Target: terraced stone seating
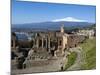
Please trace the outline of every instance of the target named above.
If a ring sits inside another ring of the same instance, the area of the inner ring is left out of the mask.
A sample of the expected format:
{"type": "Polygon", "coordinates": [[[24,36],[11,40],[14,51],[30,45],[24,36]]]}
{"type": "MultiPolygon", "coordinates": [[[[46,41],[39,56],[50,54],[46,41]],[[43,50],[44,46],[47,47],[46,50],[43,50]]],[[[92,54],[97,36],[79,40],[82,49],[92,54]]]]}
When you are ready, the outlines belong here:
{"type": "Polygon", "coordinates": [[[26,68],[35,67],[35,66],[39,67],[44,65],[48,65],[49,64],[48,60],[43,59],[41,60],[27,60],[29,61],[25,64],[22,64],[26,66],[26,68]]]}
{"type": "Polygon", "coordinates": [[[34,51],[31,56],[28,56],[23,64],[24,65],[27,67],[25,68],[30,67],[38,65],[42,65],[45,64],[46,65],[48,63],[44,61],[47,60],[51,58],[52,56],[48,51],[47,53],[46,49],[40,49],[42,50],[39,49],[35,51],[34,51]]]}
{"type": "Polygon", "coordinates": [[[61,50],[57,50],[56,53],[56,54],[57,57],[61,57],[62,55],[62,51],[61,50]]]}
{"type": "Polygon", "coordinates": [[[52,55],[48,54],[50,53],[45,50],[37,50],[34,52],[33,53],[31,56],[31,60],[37,59],[38,58],[42,59],[46,59],[52,55]]]}

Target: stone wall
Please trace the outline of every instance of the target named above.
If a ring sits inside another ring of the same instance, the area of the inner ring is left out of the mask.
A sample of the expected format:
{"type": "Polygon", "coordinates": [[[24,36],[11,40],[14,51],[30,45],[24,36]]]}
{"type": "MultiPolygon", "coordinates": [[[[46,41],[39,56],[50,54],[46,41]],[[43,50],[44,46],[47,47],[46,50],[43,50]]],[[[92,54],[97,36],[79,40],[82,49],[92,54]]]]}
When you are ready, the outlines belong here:
{"type": "Polygon", "coordinates": [[[81,35],[79,35],[69,34],[68,39],[68,46],[67,44],[68,48],[76,47],[79,43],[81,43],[85,40],[85,36],[81,35]]]}

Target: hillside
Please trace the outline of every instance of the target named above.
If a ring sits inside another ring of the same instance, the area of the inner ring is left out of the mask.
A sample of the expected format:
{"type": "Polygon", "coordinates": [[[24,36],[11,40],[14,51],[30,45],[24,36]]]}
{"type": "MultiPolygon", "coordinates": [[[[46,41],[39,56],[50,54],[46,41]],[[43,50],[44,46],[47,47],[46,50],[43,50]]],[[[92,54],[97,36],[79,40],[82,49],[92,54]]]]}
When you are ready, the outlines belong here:
{"type": "Polygon", "coordinates": [[[68,28],[72,27],[71,28],[77,27],[81,28],[79,27],[85,27],[90,26],[94,23],[82,22],[69,22],[62,21],[58,22],[48,22],[34,23],[20,24],[12,24],[12,28],[26,29],[42,29],[55,30],[59,30],[62,24],[64,25],[64,27],[68,28]]]}
{"type": "Polygon", "coordinates": [[[96,68],[96,38],[92,38],[94,39],[87,39],[84,43],[80,45],[82,47],[84,56],[85,56],[84,59],[85,63],[82,65],[82,69],[87,69],[85,70],[94,69],[96,68]]]}

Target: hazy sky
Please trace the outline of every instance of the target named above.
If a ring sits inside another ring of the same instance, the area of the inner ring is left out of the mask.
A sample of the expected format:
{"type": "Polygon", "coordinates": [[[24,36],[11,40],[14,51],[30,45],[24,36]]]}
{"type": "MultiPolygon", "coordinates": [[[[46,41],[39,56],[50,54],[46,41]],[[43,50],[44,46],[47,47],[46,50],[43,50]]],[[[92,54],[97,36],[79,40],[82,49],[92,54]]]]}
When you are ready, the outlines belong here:
{"type": "Polygon", "coordinates": [[[68,18],[73,19],[83,20],[89,22],[93,22],[94,24],[95,20],[95,13],[96,7],[94,6],[89,6],[79,5],[65,4],[61,4],[47,3],[31,2],[24,2],[13,0],[12,1],[12,24],[19,24],[28,23],[41,22],[50,21],[60,19],[64,19],[68,18]]]}

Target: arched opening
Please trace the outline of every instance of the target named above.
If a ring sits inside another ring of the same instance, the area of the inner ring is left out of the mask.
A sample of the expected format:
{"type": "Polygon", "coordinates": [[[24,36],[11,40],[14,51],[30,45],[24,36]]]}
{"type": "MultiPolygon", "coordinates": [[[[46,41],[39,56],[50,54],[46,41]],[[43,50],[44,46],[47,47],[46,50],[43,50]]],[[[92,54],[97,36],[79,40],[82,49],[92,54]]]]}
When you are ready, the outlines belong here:
{"type": "Polygon", "coordinates": [[[59,40],[59,46],[63,45],[62,44],[62,40],[59,40]]]}
{"type": "Polygon", "coordinates": [[[46,47],[46,40],[43,40],[43,47],[46,47]]]}
{"type": "Polygon", "coordinates": [[[40,38],[39,43],[39,47],[42,47],[42,40],[40,38]]]}

